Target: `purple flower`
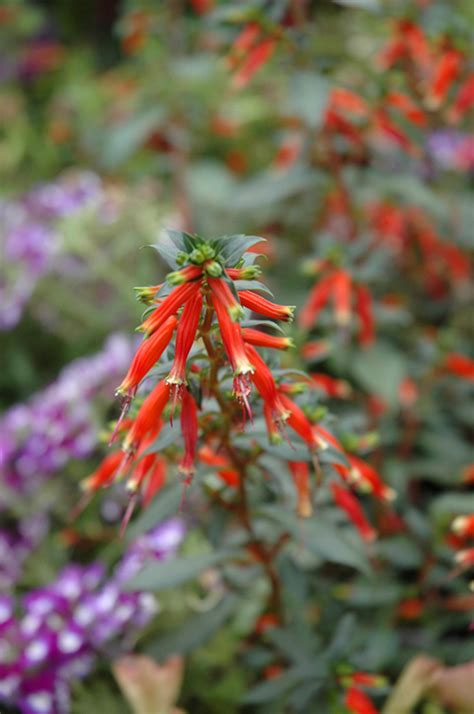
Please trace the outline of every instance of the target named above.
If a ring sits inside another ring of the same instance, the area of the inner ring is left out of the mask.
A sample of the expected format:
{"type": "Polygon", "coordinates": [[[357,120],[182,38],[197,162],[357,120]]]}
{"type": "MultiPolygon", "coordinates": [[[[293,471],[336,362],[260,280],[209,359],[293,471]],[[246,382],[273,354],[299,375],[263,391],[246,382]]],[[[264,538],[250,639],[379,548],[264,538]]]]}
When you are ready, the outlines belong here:
{"type": "Polygon", "coordinates": [[[14,598],[0,595],[0,698],[29,714],[67,714],[70,710],[69,689],[72,682],[89,674],[100,656],[112,657],[130,649],[138,634],[150,622],[158,608],[153,594],[144,592],[130,592],[123,589],[121,574],[123,563],[133,554],[141,556],[141,566],[149,559],[162,559],[173,555],[184,535],[184,524],[178,519],[173,519],[154,528],[134,541],[111,577],[107,579],[104,567],[98,563],[88,565],[68,564],[51,584],[26,593],[15,610],[14,598]]]}
{"type": "Polygon", "coordinates": [[[459,171],[467,171],[474,170],[474,135],[465,133],[452,129],[446,129],[432,132],[427,139],[427,151],[441,168],[448,170],[459,171]]]}
{"type": "Polygon", "coordinates": [[[20,320],[22,311],[32,294],[38,280],[54,267],[58,258],[63,252],[63,242],[58,220],[85,209],[94,210],[101,221],[108,204],[100,178],[92,172],[84,171],[61,176],[54,182],[41,184],[15,199],[0,200],[0,254],[5,257],[0,266],[0,329],[10,329],[20,320]]]}
{"type": "Polygon", "coordinates": [[[94,417],[94,400],[99,394],[112,395],[114,388],[126,369],[132,354],[132,342],[119,335],[114,335],[109,338],[101,351],[95,355],[76,360],[65,368],[54,383],[33,397],[28,403],[15,406],[8,410],[0,421],[0,460],[4,482],[10,489],[22,493],[29,493],[72,458],[83,458],[91,454],[97,443],[97,430],[94,417]]]}

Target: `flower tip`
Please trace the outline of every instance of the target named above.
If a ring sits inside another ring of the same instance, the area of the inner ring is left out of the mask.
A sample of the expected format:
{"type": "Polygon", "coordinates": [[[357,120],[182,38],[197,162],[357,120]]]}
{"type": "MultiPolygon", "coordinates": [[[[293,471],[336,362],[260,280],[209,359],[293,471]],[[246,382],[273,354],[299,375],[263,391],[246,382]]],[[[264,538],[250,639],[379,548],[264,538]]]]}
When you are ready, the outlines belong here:
{"type": "Polygon", "coordinates": [[[395,501],[397,497],[397,494],[395,490],[389,487],[386,487],[383,492],[383,496],[386,501],[391,502],[395,501]]]}

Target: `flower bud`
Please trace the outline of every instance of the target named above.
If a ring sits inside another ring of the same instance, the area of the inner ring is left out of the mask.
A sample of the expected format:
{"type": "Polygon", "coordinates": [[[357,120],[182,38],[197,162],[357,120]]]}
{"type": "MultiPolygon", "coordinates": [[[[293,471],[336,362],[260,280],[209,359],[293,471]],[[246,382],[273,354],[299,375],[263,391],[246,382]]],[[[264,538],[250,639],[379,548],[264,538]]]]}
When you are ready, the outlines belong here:
{"type": "Polygon", "coordinates": [[[206,263],[205,268],[206,273],[212,277],[217,278],[221,276],[223,271],[222,266],[216,261],[214,260],[206,263]]]}

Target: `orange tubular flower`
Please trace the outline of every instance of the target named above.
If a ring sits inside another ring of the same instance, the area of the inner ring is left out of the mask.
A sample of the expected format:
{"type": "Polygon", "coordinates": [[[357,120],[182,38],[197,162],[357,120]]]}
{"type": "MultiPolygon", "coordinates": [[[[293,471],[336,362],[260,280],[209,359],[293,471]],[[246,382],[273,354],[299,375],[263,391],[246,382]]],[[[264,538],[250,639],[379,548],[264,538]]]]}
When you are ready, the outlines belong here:
{"type": "Polygon", "coordinates": [[[232,45],[232,51],[240,53],[247,53],[254,44],[261,33],[261,28],[256,22],[251,22],[246,24],[235,40],[232,45]]]}
{"type": "Polygon", "coordinates": [[[100,488],[108,485],[112,482],[113,478],[121,463],[124,455],[119,451],[109,454],[105,457],[95,471],[82,481],[81,486],[84,491],[89,492],[94,492],[100,488]]]}
{"type": "Polygon", "coordinates": [[[453,522],[451,527],[454,533],[462,538],[474,538],[474,514],[464,516],[458,516],[453,522]]]}
{"type": "Polygon", "coordinates": [[[198,292],[201,286],[201,281],[196,282],[189,282],[178,286],[169,294],[157,308],[142,324],[139,329],[147,335],[151,334],[161,327],[168,318],[175,314],[184,303],[189,300],[194,298],[198,292]]]}
{"type": "Polygon", "coordinates": [[[375,529],[370,524],[367,520],[360,504],[351,492],[337,484],[331,482],[330,486],[335,503],[345,512],[350,520],[358,531],[362,539],[367,542],[372,542],[377,536],[375,529]]]}
{"type": "Polygon", "coordinates": [[[329,105],[337,109],[347,111],[353,114],[357,114],[361,116],[366,116],[369,108],[367,102],[361,97],[355,93],[345,88],[333,88],[330,93],[329,105]]]}
{"type": "MultiPolygon", "coordinates": [[[[358,457],[351,454],[348,458],[351,465],[349,472],[346,471],[349,481],[353,483],[362,490],[371,492],[375,497],[383,500],[392,501],[395,496],[394,490],[386,486],[374,468],[358,457]]],[[[335,465],[336,469],[342,474],[340,465],[335,465]]]]}
{"type": "Polygon", "coordinates": [[[351,388],[347,382],[333,378],[325,374],[316,374],[314,373],[310,375],[311,381],[315,386],[323,391],[327,396],[335,398],[347,398],[351,392],[351,388]]]}
{"type": "Polygon", "coordinates": [[[253,292],[244,290],[238,293],[241,304],[245,307],[259,314],[272,319],[286,321],[291,321],[293,318],[294,306],[284,306],[273,303],[265,298],[253,292]]]}
{"type": "Polygon", "coordinates": [[[363,346],[367,347],[373,343],[375,335],[374,332],[374,323],[372,307],[372,299],[369,289],[364,285],[355,285],[355,310],[360,322],[360,326],[358,336],[359,343],[363,346]]]}
{"type": "Polygon", "coordinates": [[[225,306],[232,320],[235,322],[239,321],[244,315],[242,307],[232,292],[225,280],[218,278],[214,278],[208,277],[208,283],[215,298],[225,306]]]}
{"type": "Polygon", "coordinates": [[[345,699],[345,704],[351,713],[352,714],[378,714],[378,713],[372,702],[366,694],[362,690],[355,686],[351,686],[346,690],[345,699]]]}
{"type": "Polygon", "coordinates": [[[334,283],[335,273],[329,273],[318,282],[311,290],[307,301],[299,313],[298,321],[301,327],[308,329],[315,323],[320,312],[328,300],[334,283]]]}
{"type": "Polygon", "coordinates": [[[449,112],[449,120],[454,123],[458,122],[466,112],[470,110],[474,104],[474,73],[468,77],[468,78],[460,87],[458,91],[453,104],[449,112]]]}
{"type": "Polygon", "coordinates": [[[339,270],[334,274],[332,288],[335,316],[336,323],[341,326],[347,325],[350,321],[352,309],[351,308],[351,292],[352,280],[350,274],[344,270],[339,270]]]}
{"type": "Polygon", "coordinates": [[[373,120],[375,129],[380,133],[383,138],[392,142],[397,145],[405,151],[413,155],[418,153],[418,150],[416,146],[404,132],[392,122],[386,111],[382,109],[379,109],[374,112],[373,120]]]}
{"type": "Polygon", "coordinates": [[[310,480],[310,473],[308,464],[305,462],[288,462],[295,486],[297,494],[297,512],[300,517],[304,518],[311,517],[313,510],[311,501],[310,480]]]}
{"type": "Polygon", "coordinates": [[[390,107],[392,107],[398,110],[411,122],[420,126],[425,126],[427,121],[425,113],[421,110],[411,98],[400,92],[390,92],[385,99],[386,104],[390,107]]]}
{"type": "Polygon", "coordinates": [[[449,353],[445,360],[444,366],[447,371],[469,381],[474,381],[474,361],[458,353],[449,353]]]}
{"type": "Polygon", "coordinates": [[[170,387],[165,380],[161,380],[146,398],[140,408],[133,424],[124,441],[123,450],[126,452],[135,452],[144,440],[153,430],[159,424],[162,413],[168,401],[170,394],[170,387]]]}
{"type": "Polygon", "coordinates": [[[244,342],[242,336],[240,325],[232,321],[225,306],[220,301],[214,293],[211,293],[211,298],[216,314],[225,351],[228,357],[232,367],[234,375],[233,390],[236,397],[244,406],[249,416],[251,416],[251,409],[248,400],[248,396],[250,393],[250,387],[248,383],[247,375],[252,373],[254,369],[246,354],[244,342]]]}
{"type": "Polygon", "coordinates": [[[117,389],[115,394],[122,395],[133,396],[139,384],[159,359],[171,339],[177,323],[177,318],[171,315],[162,326],[147,339],[144,340],[136,352],[126,376],[117,389]]]}
{"type": "Polygon", "coordinates": [[[279,396],[282,404],[289,413],[286,422],[307,444],[311,450],[317,449],[319,445],[317,439],[313,430],[313,426],[300,407],[284,394],[280,392],[279,396]]]}
{"type": "Polygon", "coordinates": [[[239,89],[245,86],[259,69],[270,59],[276,47],[277,42],[275,38],[270,37],[263,40],[251,49],[248,55],[241,66],[232,78],[232,84],[234,88],[239,89]]]}
{"type": "Polygon", "coordinates": [[[252,345],[246,345],[246,353],[253,368],[253,372],[251,378],[254,383],[257,390],[264,401],[267,404],[273,419],[278,423],[284,422],[288,416],[288,412],[284,407],[278,392],[277,387],[272,374],[267,365],[252,345]]]}
{"type": "Polygon", "coordinates": [[[434,70],[433,78],[431,84],[428,95],[428,103],[431,108],[437,108],[443,103],[452,84],[459,74],[462,62],[462,54],[456,50],[451,49],[446,51],[439,60],[434,70]]]}
{"type": "Polygon", "coordinates": [[[196,455],[196,450],[198,435],[198,427],[197,406],[189,390],[185,390],[182,398],[181,417],[181,426],[185,447],[184,455],[179,465],[179,470],[186,475],[186,483],[189,483],[195,470],[194,464],[196,455]]]}
{"type": "Polygon", "coordinates": [[[146,507],[149,505],[157,491],[161,489],[165,483],[166,479],[166,462],[158,456],[155,461],[155,464],[149,472],[143,490],[143,506],[146,507]]]}
{"type": "Polygon", "coordinates": [[[177,393],[181,385],[186,384],[186,362],[190,351],[194,342],[199,323],[203,300],[201,293],[199,291],[193,300],[186,303],[182,312],[177,330],[175,352],[175,357],[172,368],[166,380],[167,383],[174,386],[177,393]]]}
{"type": "Polygon", "coordinates": [[[293,346],[292,338],[269,335],[258,330],[250,328],[245,328],[241,330],[244,342],[248,344],[265,348],[282,349],[287,349],[293,346]]]}
{"type": "Polygon", "coordinates": [[[463,568],[469,568],[474,566],[474,547],[468,549],[462,550],[457,553],[455,557],[456,562],[463,568]]]}

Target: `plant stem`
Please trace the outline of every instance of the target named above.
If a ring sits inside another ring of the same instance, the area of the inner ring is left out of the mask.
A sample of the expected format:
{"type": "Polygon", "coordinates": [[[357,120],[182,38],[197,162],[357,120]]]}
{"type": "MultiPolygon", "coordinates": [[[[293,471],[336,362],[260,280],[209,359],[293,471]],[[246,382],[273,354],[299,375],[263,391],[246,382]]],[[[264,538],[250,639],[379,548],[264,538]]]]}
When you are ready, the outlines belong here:
{"type": "Polygon", "coordinates": [[[251,518],[246,488],[246,480],[248,476],[246,460],[240,455],[231,442],[232,419],[228,417],[233,405],[229,405],[219,388],[217,377],[219,365],[217,353],[209,333],[212,322],[213,308],[208,304],[203,323],[200,333],[210,361],[210,368],[208,385],[210,394],[215,398],[225,419],[221,440],[233,468],[239,473],[238,494],[238,502],[234,511],[248,534],[252,550],[264,570],[270,585],[270,596],[268,602],[268,610],[282,619],[282,602],[280,581],[272,560],[275,553],[274,549],[268,548],[260,540],[254,529],[251,518]]]}

